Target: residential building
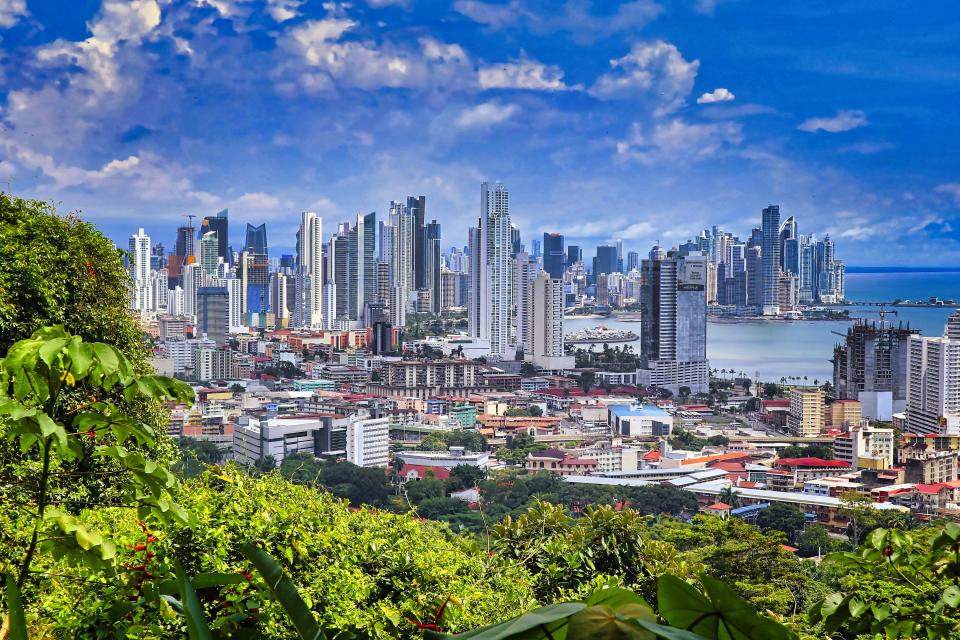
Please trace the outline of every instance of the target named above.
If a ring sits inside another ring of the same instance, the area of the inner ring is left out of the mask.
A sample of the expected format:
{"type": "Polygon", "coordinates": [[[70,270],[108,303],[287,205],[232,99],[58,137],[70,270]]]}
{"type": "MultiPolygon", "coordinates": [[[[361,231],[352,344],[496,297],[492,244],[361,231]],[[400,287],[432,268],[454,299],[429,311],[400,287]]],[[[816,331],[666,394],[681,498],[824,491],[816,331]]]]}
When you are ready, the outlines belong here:
{"type": "Polygon", "coordinates": [[[857,400],[861,401],[864,418],[889,421],[894,413],[905,411],[907,397],[908,351],[908,341],[911,336],[919,334],[917,330],[901,326],[894,326],[881,318],[880,323],[859,318],[848,330],[843,343],[834,347],[833,364],[833,388],[838,400],[857,400]]]}
{"type": "Polygon", "coordinates": [[[128,246],[128,262],[129,272],[132,278],[131,289],[130,308],[141,313],[142,316],[154,308],[152,296],[151,275],[151,240],[142,227],[137,232],[130,236],[128,246]]]}
{"type": "Polygon", "coordinates": [[[324,327],[323,316],[323,249],[322,218],[314,212],[304,211],[301,215],[301,221],[297,236],[297,261],[293,319],[294,326],[308,328],[320,328],[324,327]]]}
{"type": "Polygon", "coordinates": [[[771,205],[763,209],[761,226],[762,236],[761,256],[762,266],[762,309],[763,315],[779,315],[780,234],[780,211],[778,205],[771,205]]]}
{"type": "Polygon", "coordinates": [[[837,400],[832,403],[825,406],[824,413],[824,428],[828,429],[832,428],[846,430],[850,429],[855,425],[859,425],[863,418],[862,413],[862,404],[857,400],[837,400]]]}
{"type": "Polygon", "coordinates": [[[709,365],[706,356],[706,256],[699,253],[681,257],[672,252],[666,253],[656,246],[642,263],[641,306],[641,366],[642,382],[670,390],[675,394],[679,394],[681,387],[686,387],[694,394],[708,391],[709,365]]]}
{"type": "Polygon", "coordinates": [[[558,449],[548,449],[527,455],[526,468],[527,472],[546,472],[558,474],[562,476],[576,476],[587,475],[597,469],[599,465],[596,459],[581,458],[558,449]]]}
{"type": "Polygon", "coordinates": [[[539,275],[531,284],[527,310],[529,321],[527,342],[524,348],[524,358],[541,369],[555,371],[575,368],[574,357],[565,354],[563,322],[563,281],[552,277],[541,271],[539,275]]]}
{"type": "Polygon", "coordinates": [[[930,337],[910,336],[908,342],[908,367],[906,415],[908,428],[911,432],[950,435],[960,434],[960,310],[949,317],[942,337],[930,337]]]}
{"type": "Polygon", "coordinates": [[[890,469],[894,464],[894,429],[872,427],[858,423],[852,423],[849,430],[835,438],[833,445],[833,451],[835,459],[850,463],[853,468],[878,469],[890,469]]]}
{"type": "MultiPolygon", "coordinates": [[[[552,278],[562,279],[564,270],[565,253],[564,248],[564,235],[557,233],[544,233],[542,246],[543,250],[543,270],[547,272],[552,278]]],[[[537,256],[533,256],[535,260],[537,256]]]]}
{"type": "Polygon", "coordinates": [[[811,437],[818,436],[823,432],[824,414],[824,392],[817,388],[792,388],[790,392],[790,410],[787,416],[787,429],[796,436],[811,437]]]}
{"type": "Polygon", "coordinates": [[[488,341],[494,358],[511,359],[515,353],[511,348],[510,321],[513,305],[513,280],[511,272],[512,240],[509,207],[509,196],[507,188],[500,182],[492,184],[485,182],[481,186],[481,212],[478,226],[469,230],[470,279],[468,313],[468,324],[470,336],[488,341]]]}
{"type": "Polygon", "coordinates": [[[193,350],[193,378],[200,381],[225,380],[232,378],[232,366],[231,353],[229,349],[220,348],[198,347],[193,350]]]}
{"type": "Polygon", "coordinates": [[[389,418],[363,419],[350,418],[350,422],[347,426],[347,460],[355,465],[363,467],[385,467],[389,462],[389,436],[390,422],[389,418]]]}
{"type": "Polygon", "coordinates": [[[214,341],[219,348],[227,345],[230,325],[230,295],[227,287],[200,287],[197,291],[197,303],[196,315],[197,321],[195,330],[197,334],[206,336],[214,341]]]}

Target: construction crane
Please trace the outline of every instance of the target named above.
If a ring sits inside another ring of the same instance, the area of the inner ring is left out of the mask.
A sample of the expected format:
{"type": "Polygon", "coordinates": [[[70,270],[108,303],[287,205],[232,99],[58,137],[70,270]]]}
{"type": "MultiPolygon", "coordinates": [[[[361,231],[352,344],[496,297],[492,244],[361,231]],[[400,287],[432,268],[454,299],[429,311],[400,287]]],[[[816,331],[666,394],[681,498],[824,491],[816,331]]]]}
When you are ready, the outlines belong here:
{"type": "MultiPolygon", "coordinates": [[[[885,319],[887,315],[899,315],[897,310],[886,310],[885,305],[880,305],[879,311],[863,311],[863,313],[878,314],[880,317],[880,328],[881,330],[885,328],[885,319]]],[[[830,332],[841,337],[846,337],[846,334],[835,331],[830,332]]]]}
{"type": "Polygon", "coordinates": [[[183,217],[187,217],[188,219],[188,227],[192,229],[193,228],[192,221],[197,216],[193,214],[184,214],[183,217]]]}

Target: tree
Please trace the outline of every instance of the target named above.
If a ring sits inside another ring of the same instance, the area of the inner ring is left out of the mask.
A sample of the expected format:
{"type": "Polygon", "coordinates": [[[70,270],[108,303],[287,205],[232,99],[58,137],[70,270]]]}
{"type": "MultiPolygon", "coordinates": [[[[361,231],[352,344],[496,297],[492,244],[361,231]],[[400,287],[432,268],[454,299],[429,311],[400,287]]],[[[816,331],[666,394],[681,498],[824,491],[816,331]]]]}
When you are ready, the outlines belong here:
{"type": "Polygon", "coordinates": [[[530,405],[528,408],[529,415],[533,417],[541,417],[543,414],[543,412],[539,406],[535,405],[530,405]]]}
{"type": "Polygon", "coordinates": [[[803,512],[794,506],[782,503],[774,503],[757,514],[757,526],[764,532],[773,530],[785,533],[789,541],[796,541],[802,531],[806,521],[803,512]]]}
{"type": "Polygon", "coordinates": [[[590,371],[586,371],[582,373],[581,372],[579,382],[581,387],[584,392],[588,392],[595,384],[595,376],[594,372],[590,371]]]}
{"type": "Polygon", "coordinates": [[[783,391],[780,385],[773,383],[763,383],[763,395],[768,399],[782,396],[783,391]]]}
{"type": "Polygon", "coordinates": [[[242,385],[238,383],[234,383],[229,387],[231,392],[236,393],[242,393],[245,391],[245,387],[242,385]]]}
{"type": "Polygon", "coordinates": [[[457,491],[477,486],[486,477],[486,473],[483,468],[466,464],[460,464],[453,468],[447,481],[447,487],[448,491],[457,491]]]}
{"type": "Polygon", "coordinates": [[[692,391],[689,386],[681,386],[678,391],[679,391],[679,397],[682,401],[686,401],[690,396],[692,391]]]}
{"type": "Polygon", "coordinates": [[[796,539],[798,549],[800,555],[805,557],[816,556],[829,553],[837,548],[837,540],[831,537],[825,526],[818,524],[811,524],[806,527],[796,539]]]}
{"type": "Polygon", "coordinates": [[[284,457],[279,467],[280,474],[285,478],[296,484],[316,486],[320,483],[320,475],[325,465],[320,459],[307,452],[296,452],[284,457]]]}
{"type": "Polygon", "coordinates": [[[320,474],[320,483],[338,497],[348,500],[352,505],[359,506],[363,505],[384,506],[389,502],[390,492],[386,477],[382,469],[360,467],[348,462],[325,465],[320,474]]]}
{"type": "Polygon", "coordinates": [[[731,507],[738,508],[742,506],[742,502],[734,486],[727,486],[722,489],[718,495],[717,500],[720,502],[730,505],[731,507]]]}
{"type": "Polygon", "coordinates": [[[430,498],[423,500],[417,508],[418,515],[427,519],[440,519],[447,516],[464,513],[469,511],[469,506],[462,500],[444,496],[430,498]]]}
{"type": "Polygon", "coordinates": [[[19,455],[9,468],[16,475],[5,480],[0,502],[14,513],[16,525],[32,533],[22,544],[3,550],[7,559],[17,558],[16,586],[24,587],[42,540],[55,557],[67,557],[96,569],[112,567],[116,557],[116,546],[77,515],[85,508],[111,504],[135,507],[140,517],[159,522],[189,522],[188,514],[171,500],[180,483],[166,467],[130,446],[149,448],[155,441],[153,428],[127,413],[108,396],[113,387],[121,388],[123,398],[130,403],[137,399],[191,402],[194,391],[179,381],[153,375],[137,375],[131,362],[112,345],[87,342],[58,326],[38,330],[28,339],[15,342],[0,362],[0,415],[3,419],[2,439],[16,444],[19,455]],[[76,482],[79,477],[123,474],[128,484],[116,493],[94,493],[76,482]],[[102,458],[114,466],[109,473],[93,467],[102,458]]]}
{"type": "Polygon", "coordinates": [[[418,505],[425,500],[436,498],[446,498],[446,486],[444,482],[435,478],[428,477],[422,479],[408,482],[406,486],[407,497],[413,505],[418,505]]]}
{"type": "Polygon", "coordinates": [[[529,417],[531,414],[528,409],[522,408],[511,407],[505,411],[504,416],[507,417],[529,417]]]}
{"type": "Polygon", "coordinates": [[[538,369],[533,363],[524,361],[521,365],[520,369],[520,373],[522,377],[535,377],[538,373],[538,369]]]}
{"type": "Polygon", "coordinates": [[[171,467],[173,471],[183,478],[190,478],[198,476],[206,466],[220,463],[224,456],[224,452],[218,448],[216,444],[209,440],[186,437],[181,437],[176,440],[181,453],[180,460],[171,467]]]}
{"type": "Polygon", "coordinates": [[[277,465],[275,457],[270,454],[260,457],[254,464],[254,468],[261,473],[268,473],[276,469],[277,465]]]}

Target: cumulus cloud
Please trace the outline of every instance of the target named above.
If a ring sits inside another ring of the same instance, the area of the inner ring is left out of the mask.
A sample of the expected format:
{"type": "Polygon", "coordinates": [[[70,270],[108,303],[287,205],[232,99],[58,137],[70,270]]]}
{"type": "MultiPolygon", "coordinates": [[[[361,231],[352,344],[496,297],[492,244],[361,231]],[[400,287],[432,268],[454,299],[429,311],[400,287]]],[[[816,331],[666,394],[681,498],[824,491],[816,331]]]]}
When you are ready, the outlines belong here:
{"type": "Polygon", "coordinates": [[[644,96],[656,102],[658,113],[667,113],[682,105],[692,89],[699,67],[699,60],[687,61],[675,45],[659,40],[652,42],[639,42],[634,44],[630,52],[622,57],[610,61],[612,71],[598,78],[588,92],[599,99],[629,99],[644,96]]]}
{"type": "Polygon", "coordinates": [[[506,4],[476,0],[456,0],[453,5],[454,10],[476,22],[492,29],[500,29],[524,27],[537,34],[560,32],[570,32],[576,41],[584,43],[614,34],[636,31],[647,25],[664,10],[655,0],[635,0],[621,4],[615,12],[597,15],[593,9],[603,4],[589,0],[568,0],[558,9],[558,3],[532,0],[512,0],[506,4]]]}
{"type": "Polygon", "coordinates": [[[697,104],[709,104],[732,101],[735,99],[735,95],[727,89],[722,87],[720,87],[710,92],[703,93],[697,100],[697,104]]]}
{"type": "Polygon", "coordinates": [[[626,159],[635,160],[647,165],[662,164],[686,164],[702,161],[717,155],[725,148],[740,144],[743,138],[741,124],[733,122],[725,122],[702,124],[688,123],[679,118],[664,122],[658,122],[650,128],[639,123],[634,123],[627,138],[616,145],[618,155],[626,159]]]}
{"type": "MultiPolygon", "coordinates": [[[[425,36],[418,41],[419,48],[402,47],[387,43],[382,44],[341,39],[344,34],[358,26],[355,21],[343,18],[327,18],[307,21],[288,30],[279,44],[289,55],[284,71],[293,77],[293,83],[309,93],[318,93],[332,91],[338,88],[355,88],[369,90],[385,87],[404,88],[455,88],[472,79],[473,71],[467,54],[459,45],[443,43],[425,36]]],[[[288,83],[281,83],[281,88],[289,88],[288,83]]]]}
{"type": "Polygon", "coordinates": [[[481,89],[526,89],[548,91],[561,91],[579,88],[566,85],[563,79],[564,74],[562,69],[555,65],[546,65],[540,62],[523,57],[519,60],[482,67],[478,70],[478,81],[481,89]]]}
{"type": "Polygon", "coordinates": [[[865,113],[861,110],[839,110],[835,116],[829,117],[811,118],[803,122],[797,128],[802,131],[811,132],[822,130],[829,133],[835,133],[847,131],[867,125],[867,119],[865,113]]]}
{"type": "Polygon", "coordinates": [[[0,28],[6,28],[11,27],[17,23],[20,19],[28,14],[26,0],[0,0],[0,28]]]}
{"type": "Polygon", "coordinates": [[[490,127],[504,122],[510,119],[520,111],[520,106],[513,104],[502,104],[494,102],[485,102],[466,109],[460,113],[455,122],[456,126],[463,129],[472,128],[490,127]]]}
{"type": "Polygon", "coordinates": [[[960,183],[956,182],[951,183],[944,183],[939,185],[935,188],[935,192],[947,195],[953,198],[956,203],[960,205],[960,183]]]}

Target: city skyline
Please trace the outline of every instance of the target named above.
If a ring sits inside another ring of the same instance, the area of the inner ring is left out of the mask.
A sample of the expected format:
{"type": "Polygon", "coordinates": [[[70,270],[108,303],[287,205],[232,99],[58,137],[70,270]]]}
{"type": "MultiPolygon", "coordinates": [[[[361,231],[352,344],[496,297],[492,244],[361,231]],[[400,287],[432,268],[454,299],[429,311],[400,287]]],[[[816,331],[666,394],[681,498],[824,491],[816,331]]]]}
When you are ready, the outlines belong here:
{"type": "Polygon", "coordinates": [[[848,265],[948,265],[960,262],[956,233],[959,194],[950,95],[956,59],[948,44],[954,15],[871,3],[852,20],[814,7],[770,7],[758,3],[633,1],[616,6],[574,1],[555,16],[530,0],[506,4],[462,0],[438,7],[421,2],[371,2],[348,6],[295,1],[106,2],[54,7],[27,1],[0,12],[5,51],[0,177],[14,193],[58,201],[63,212],[79,208],[123,247],[132,228],[169,243],[167,232],[189,214],[201,217],[229,207],[235,235],[245,223],[267,224],[276,247],[290,254],[301,211],[314,211],[329,221],[353,220],[358,211],[385,213],[386,202],[409,193],[425,193],[444,232],[444,247],[466,244],[466,229],[476,222],[475,184],[499,178],[512,186],[511,218],[525,233],[526,245],[546,232],[562,232],[569,244],[591,247],[621,240],[631,249],[677,245],[713,224],[745,234],[768,202],[801,221],[800,233],[830,234],[843,248],[848,265]],[[895,37],[901,55],[891,62],[874,43],[895,37]],[[732,29],[747,47],[730,47],[732,29]]]}

